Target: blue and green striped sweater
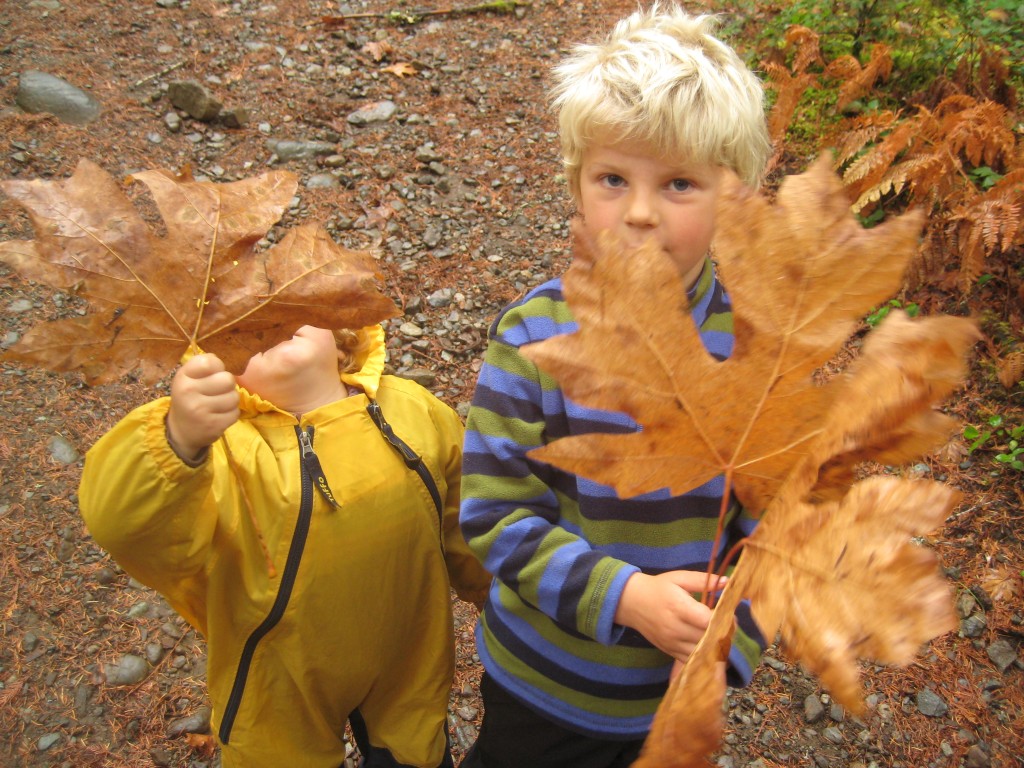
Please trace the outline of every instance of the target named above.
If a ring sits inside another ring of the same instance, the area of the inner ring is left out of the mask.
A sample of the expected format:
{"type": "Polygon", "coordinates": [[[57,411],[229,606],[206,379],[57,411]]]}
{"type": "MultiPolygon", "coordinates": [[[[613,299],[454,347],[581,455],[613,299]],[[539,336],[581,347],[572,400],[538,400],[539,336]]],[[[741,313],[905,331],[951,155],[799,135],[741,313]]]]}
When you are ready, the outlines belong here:
{"type": "MultiPolygon", "coordinates": [[[[724,484],[720,477],[681,497],[657,491],[628,499],[618,498],[613,489],[530,459],[528,450],[565,436],[594,432],[627,433],[640,429],[626,414],[589,409],[567,399],[555,382],[520,354],[520,346],[578,329],[563,295],[560,278],[541,285],[502,312],[493,325],[467,423],[463,471],[461,525],[469,545],[495,578],[477,629],[477,648],[487,671],[500,686],[530,708],[569,729],[606,740],[644,738],[668,683],[672,660],[636,632],[612,621],[626,579],[639,570],[652,574],[678,569],[704,571],[710,558],[724,484]]],[[[693,315],[708,351],[722,360],[733,351],[732,318],[729,302],[708,261],[690,296],[693,315]]],[[[730,657],[729,684],[747,684],[765,643],[744,604],[737,616],[738,627],[730,657]]],[[[717,557],[754,530],[756,520],[734,511],[717,557]]]]}

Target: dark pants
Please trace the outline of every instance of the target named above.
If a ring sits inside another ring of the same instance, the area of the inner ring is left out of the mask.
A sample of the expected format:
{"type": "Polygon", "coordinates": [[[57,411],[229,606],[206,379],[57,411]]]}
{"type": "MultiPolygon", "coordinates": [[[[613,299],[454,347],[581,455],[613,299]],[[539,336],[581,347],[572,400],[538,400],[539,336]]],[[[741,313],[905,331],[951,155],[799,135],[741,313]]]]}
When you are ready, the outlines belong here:
{"type": "MultiPolygon", "coordinates": [[[[357,768],[412,768],[404,764],[399,763],[387,748],[373,747],[370,743],[367,728],[364,720],[357,709],[349,717],[349,721],[356,743],[363,758],[357,768]]],[[[441,762],[436,768],[455,768],[449,745],[441,762]]]]}
{"type": "Polygon", "coordinates": [[[644,740],[617,741],[592,738],[558,726],[525,706],[506,692],[485,673],[482,677],[480,689],[484,710],[484,716],[478,739],[460,764],[460,768],[628,768],[639,755],[644,740]]]}

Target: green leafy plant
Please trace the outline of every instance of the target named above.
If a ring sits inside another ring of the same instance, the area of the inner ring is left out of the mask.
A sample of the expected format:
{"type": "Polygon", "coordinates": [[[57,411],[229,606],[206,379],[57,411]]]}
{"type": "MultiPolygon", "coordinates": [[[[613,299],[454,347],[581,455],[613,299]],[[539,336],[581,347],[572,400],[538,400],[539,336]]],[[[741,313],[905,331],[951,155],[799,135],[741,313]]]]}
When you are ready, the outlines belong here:
{"type": "Polygon", "coordinates": [[[983,450],[998,450],[994,457],[994,461],[1020,471],[1024,471],[1024,424],[1013,426],[1006,424],[1002,416],[993,414],[981,428],[969,424],[964,428],[963,435],[970,443],[968,450],[970,454],[983,450]]]}
{"type": "Polygon", "coordinates": [[[920,308],[918,304],[912,302],[904,303],[900,300],[895,298],[890,300],[886,303],[874,309],[866,316],[865,321],[870,327],[875,327],[881,323],[889,314],[894,309],[902,309],[909,317],[915,317],[918,315],[920,308]]]}
{"type": "Polygon", "coordinates": [[[1003,174],[998,173],[988,166],[978,166],[967,173],[982,190],[987,190],[994,186],[999,180],[1003,178],[1003,174]]]}

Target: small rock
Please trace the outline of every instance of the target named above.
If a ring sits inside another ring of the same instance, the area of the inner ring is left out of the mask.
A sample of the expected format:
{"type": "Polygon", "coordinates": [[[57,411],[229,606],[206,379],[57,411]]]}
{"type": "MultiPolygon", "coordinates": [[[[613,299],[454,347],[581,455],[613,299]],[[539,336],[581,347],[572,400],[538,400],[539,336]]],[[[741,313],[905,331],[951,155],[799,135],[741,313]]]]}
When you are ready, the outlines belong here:
{"type": "Polygon", "coordinates": [[[48,446],[51,457],[59,463],[67,465],[73,464],[79,460],[80,455],[76,448],[67,440],[63,436],[55,435],[49,442],[48,446]]]}
{"type": "Polygon", "coordinates": [[[399,374],[401,377],[415,382],[426,388],[432,387],[436,383],[437,375],[428,370],[420,368],[414,368],[399,374]]]}
{"type": "Polygon", "coordinates": [[[153,748],[149,751],[149,755],[155,765],[161,768],[167,768],[173,765],[174,757],[170,751],[159,748],[153,748]]]}
{"type": "Polygon", "coordinates": [[[112,583],[116,580],[117,576],[116,572],[112,568],[106,567],[102,567],[96,571],[94,578],[97,583],[101,585],[108,585],[112,583]]]}
{"type": "Polygon", "coordinates": [[[1006,640],[997,640],[987,647],[987,654],[992,661],[1001,672],[1005,673],[1018,659],[1016,651],[1012,645],[1006,640]]]}
{"type": "Polygon", "coordinates": [[[825,711],[824,707],[819,698],[816,694],[809,694],[804,701],[804,718],[807,723],[814,723],[819,721],[823,716],[825,711]]]}
{"type": "Polygon", "coordinates": [[[970,638],[980,637],[984,632],[988,624],[983,615],[973,615],[965,618],[960,622],[960,632],[963,637],[970,638]]]}
{"type": "Polygon", "coordinates": [[[918,710],[927,717],[942,717],[946,715],[948,711],[948,706],[935,692],[928,688],[924,688],[917,694],[916,701],[918,710]]]}
{"type": "Polygon", "coordinates": [[[372,103],[365,106],[348,115],[347,120],[351,125],[362,125],[373,123],[385,122],[391,118],[398,109],[394,102],[387,100],[372,103]]]}
{"type": "Polygon", "coordinates": [[[179,115],[175,112],[171,111],[164,115],[163,121],[168,130],[173,133],[181,132],[183,123],[179,115]]]}
{"type": "Polygon", "coordinates": [[[414,323],[410,322],[406,322],[401,324],[399,331],[400,334],[407,337],[418,338],[424,335],[424,330],[414,323]]]}
{"type": "Polygon", "coordinates": [[[33,632],[29,631],[23,635],[21,644],[22,650],[26,653],[31,653],[37,647],[39,640],[38,636],[33,632]]]}
{"type": "Polygon", "coordinates": [[[60,733],[50,733],[44,735],[37,740],[37,750],[40,752],[44,752],[48,750],[59,742],[61,738],[60,733]]]}
{"type": "Polygon", "coordinates": [[[844,737],[841,730],[835,726],[830,726],[825,728],[822,734],[826,740],[834,744],[840,744],[844,743],[844,737]]]}
{"type": "Polygon", "coordinates": [[[160,661],[163,655],[163,647],[158,643],[148,643],[146,646],[146,657],[150,664],[155,665],[160,661]]]}
{"type": "Polygon", "coordinates": [[[451,288],[444,288],[436,291],[426,298],[429,305],[435,308],[447,307],[451,304],[454,292],[451,288]]]}
{"type": "Polygon", "coordinates": [[[320,155],[330,155],[335,153],[336,145],[328,142],[318,141],[284,140],[268,140],[266,144],[269,150],[276,155],[280,161],[285,161],[308,158],[320,155]]]}
{"type": "Polygon", "coordinates": [[[305,183],[305,186],[310,189],[323,188],[335,188],[340,186],[339,178],[329,173],[320,173],[312,175],[305,183]]]}
{"type": "Polygon", "coordinates": [[[169,723],[166,732],[168,737],[173,738],[179,736],[184,733],[204,733],[209,730],[211,713],[209,707],[204,706],[200,706],[191,714],[174,720],[169,723]]]}
{"type": "Polygon", "coordinates": [[[249,121],[249,112],[245,107],[239,106],[234,106],[223,110],[220,114],[220,120],[226,127],[235,129],[244,127],[249,121]]]}
{"type": "Polygon", "coordinates": [[[23,299],[17,299],[11,302],[8,306],[8,311],[12,313],[21,313],[29,311],[33,309],[33,302],[27,299],[21,298],[23,299]]]}
{"type": "Polygon", "coordinates": [[[222,107],[221,102],[200,83],[192,80],[176,81],[169,84],[168,97],[175,107],[182,110],[195,119],[205,122],[210,122],[218,116],[222,107]]]}
{"type": "Polygon", "coordinates": [[[83,683],[78,685],[75,689],[74,696],[74,710],[76,717],[80,720],[86,715],[89,702],[93,694],[93,690],[91,686],[83,683]]]}
{"type": "Polygon", "coordinates": [[[134,685],[142,681],[148,673],[149,666],[145,659],[132,654],[125,654],[116,664],[106,666],[104,670],[106,683],[112,686],[134,685]]]}
{"type": "Polygon", "coordinates": [[[989,768],[991,765],[991,759],[979,745],[975,744],[970,747],[965,755],[964,764],[964,768],[989,768]]]}

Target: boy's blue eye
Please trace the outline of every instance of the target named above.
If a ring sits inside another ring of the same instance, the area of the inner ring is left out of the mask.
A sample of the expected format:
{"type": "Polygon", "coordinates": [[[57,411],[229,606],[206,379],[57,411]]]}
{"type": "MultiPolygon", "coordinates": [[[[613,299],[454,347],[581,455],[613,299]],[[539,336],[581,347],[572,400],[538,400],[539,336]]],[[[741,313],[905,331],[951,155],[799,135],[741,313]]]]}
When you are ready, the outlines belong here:
{"type": "Polygon", "coordinates": [[[624,178],[618,175],[614,174],[609,174],[604,177],[604,181],[608,186],[613,187],[618,187],[623,185],[626,183],[624,178]]]}
{"type": "Polygon", "coordinates": [[[684,192],[689,190],[692,186],[691,182],[688,180],[679,178],[677,179],[673,179],[671,183],[672,190],[676,192],[684,192]]]}

